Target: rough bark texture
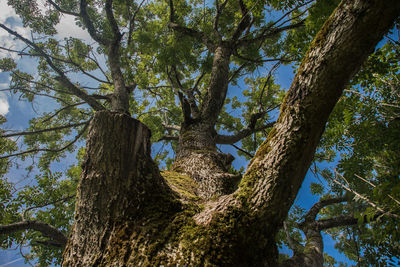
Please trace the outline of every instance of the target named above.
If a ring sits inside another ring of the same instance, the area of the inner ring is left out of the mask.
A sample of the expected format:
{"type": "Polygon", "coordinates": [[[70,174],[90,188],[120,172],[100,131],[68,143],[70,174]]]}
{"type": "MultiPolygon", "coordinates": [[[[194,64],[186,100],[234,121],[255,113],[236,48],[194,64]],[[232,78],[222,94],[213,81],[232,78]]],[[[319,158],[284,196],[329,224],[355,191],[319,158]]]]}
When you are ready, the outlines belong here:
{"type": "Polygon", "coordinates": [[[362,63],[387,31],[399,14],[400,8],[400,2],[395,0],[389,1],[349,1],[342,2],[330,17],[315,38],[306,56],[298,70],[295,78],[283,102],[278,120],[268,137],[260,147],[249,166],[240,186],[239,194],[243,196],[253,213],[262,220],[266,220],[275,233],[280,228],[298,192],[311,161],[328,117],[339,98],[346,84],[360,67],[362,63]]]}
{"type": "MultiPolygon", "coordinates": [[[[183,196],[180,191],[175,196],[167,186],[149,155],[149,132],[142,124],[124,115],[98,111],[91,124],[88,137],[87,156],[83,168],[76,209],[75,224],[64,255],[64,266],[277,266],[277,249],[275,243],[275,236],[283,222],[303,180],[328,117],[346,84],[400,12],[400,1],[365,0],[361,1],[345,0],[328,20],[314,41],[282,105],[280,117],[270,135],[257,152],[241,182],[239,189],[235,193],[219,196],[227,192],[219,189],[199,192],[207,198],[215,194],[215,199],[204,200],[189,197],[178,202],[176,196],[183,196]]],[[[197,182],[205,184],[204,188],[212,188],[205,179],[213,180],[214,176],[206,177],[219,168],[226,172],[227,160],[213,170],[207,161],[216,155],[215,140],[207,135],[195,135],[192,131],[201,131],[203,126],[193,123],[183,127],[175,170],[181,173],[179,179],[169,177],[168,173],[163,173],[171,188],[185,190],[176,182],[184,180],[182,173],[186,172],[193,177],[198,173],[201,177],[197,182]],[[205,174],[203,166],[212,170],[205,174]]],[[[202,113],[212,115],[209,107],[202,113]]],[[[228,68],[226,64],[222,60],[221,67],[228,68]]],[[[190,194],[196,191],[190,185],[190,194]]],[[[320,238],[311,232],[310,237],[320,238]]],[[[318,251],[323,248],[314,246],[318,251]]]]}
{"type": "Polygon", "coordinates": [[[147,205],[148,202],[157,201],[164,204],[164,209],[173,208],[173,197],[166,184],[162,178],[155,163],[150,158],[150,131],[146,126],[126,115],[104,111],[96,113],[90,125],[86,150],[86,158],[83,167],[78,193],[75,218],[75,223],[64,254],[64,266],[88,266],[103,262],[112,239],[121,224],[136,220],[145,214],[149,212],[148,208],[152,208],[156,211],[156,207],[147,205]]]}
{"type": "Polygon", "coordinates": [[[182,125],[179,140],[177,156],[174,164],[172,170],[190,176],[198,186],[196,194],[203,198],[208,199],[233,192],[240,178],[239,175],[230,174],[229,170],[234,157],[231,155],[217,152],[216,147],[216,133],[212,125],[202,121],[182,125]]]}

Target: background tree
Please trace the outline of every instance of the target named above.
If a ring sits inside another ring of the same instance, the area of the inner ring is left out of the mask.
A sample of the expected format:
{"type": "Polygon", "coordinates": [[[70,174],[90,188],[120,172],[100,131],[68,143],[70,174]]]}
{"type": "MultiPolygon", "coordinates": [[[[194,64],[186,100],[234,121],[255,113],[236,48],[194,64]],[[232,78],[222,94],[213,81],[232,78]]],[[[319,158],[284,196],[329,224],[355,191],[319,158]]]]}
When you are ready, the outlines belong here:
{"type": "MultiPolygon", "coordinates": [[[[144,264],[169,263],[213,264],[276,264],[277,256],[275,237],[299,189],[329,114],[340,95],[343,87],[398,14],[398,3],[380,3],[341,3],[312,44],[282,105],[279,118],[250,164],[244,176],[229,173],[232,156],[217,152],[216,143],[233,144],[273,125],[264,121],[279,101],[273,94],[280,89],[272,84],[272,69],[264,79],[246,80],[252,86],[243,115],[245,124],[236,122],[223,110],[229,82],[234,82],[244,73],[267,61],[287,62],[290,58],[278,48],[290,34],[279,36],[282,32],[302,26],[304,10],[310,2],[270,2],[270,8],[289,10],[272,23],[265,23],[264,3],[216,2],[214,7],[191,8],[184,2],[168,2],[168,17],[159,12],[167,3],[140,3],[136,5],[121,1],[105,1],[104,6],[100,2],[82,1],[47,1],[49,11],[43,15],[31,1],[10,1],[24,20],[37,34],[47,34],[45,38],[28,39],[1,23],[2,28],[28,45],[20,54],[39,58],[39,80],[16,69],[15,63],[9,59],[2,60],[2,69],[12,73],[11,89],[22,91],[22,96],[30,100],[37,95],[49,96],[58,102],[57,111],[32,120],[33,128],[23,133],[6,134],[2,137],[25,135],[26,151],[4,155],[3,159],[41,152],[40,168],[45,172],[39,179],[47,179],[45,184],[54,184],[54,174],[49,173],[50,162],[85,136],[89,119],[91,123],[78,193],[74,225],[70,237],[64,257],[64,265],[140,263],[144,264]],[[129,118],[126,114],[135,114],[139,117],[143,113],[143,121],[155,126],[163,125],[172,132],[178,130],[180,134],[162,138],[159,130],[154,130],[158,139],[177,140],[175,161],[169,172],[160,174],[149,153],[150,132],[141,122],[129,118]],[[67,39],[60,43],[48,36],[56,33],[50,25],[59,19],[60,13],[75,16],[97,44],[91,47],[76,39],[67,39]],[[73,82],[71,72],[80,72],[99,83],[94,88],[73,82]],[[106,56],[107,72],[96,58],[98,54],[106,56]],[[149,48],[144,48],[155,36],[162,41],[149,48]],[[217,133],[223,124],[232,135],[217,133]],[[154,104],[139,98],[153,94],[154,104]],[[71,136],[71,126],[78,130],[70,142],[65,139],[71,136]],[[176,95],[180,103],[180,109],[172,108],[176,95]],[[184,51],[171,61],[171,51],[184,51]],[[338,63],[345,62],[345,67],[338,70],[338,63]],[[383,13],[386,20],[375,21],[383,13]],[[148,68],[149,62],[155,62],[155,68],[148,68]],[[132,91],[138,87],[149,92],[132,91]]],[[[48,204],[62,203],[65,207],[71,199],[60,182],[62,196],[48,204]]],[[[56,236],[40,231],[54,242],[62,231],[55,231],[56,236]]],[[[70,178],[76,177],[80,169],[70,170],[70,178]]],[[[73,190],[76,181],[67,185],[73,190]]],[[[29,221],[28,226],[40,224],[29,221]]]]}

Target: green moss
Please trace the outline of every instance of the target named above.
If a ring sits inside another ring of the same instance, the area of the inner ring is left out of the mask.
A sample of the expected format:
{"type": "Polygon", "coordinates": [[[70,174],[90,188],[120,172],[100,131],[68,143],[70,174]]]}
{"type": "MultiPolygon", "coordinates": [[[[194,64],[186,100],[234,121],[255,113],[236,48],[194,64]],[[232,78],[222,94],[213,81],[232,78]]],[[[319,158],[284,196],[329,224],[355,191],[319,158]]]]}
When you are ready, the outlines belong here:
{"type": "Polygon", "coordinates": [[[165,179],[174,191],[177,193],[186,200],[190,200],[194,201],[200,199],[197,195],[197,191],[198,185],[192,178],[187,175],[172,171],[163,171],[161,174],[165,179]]]}

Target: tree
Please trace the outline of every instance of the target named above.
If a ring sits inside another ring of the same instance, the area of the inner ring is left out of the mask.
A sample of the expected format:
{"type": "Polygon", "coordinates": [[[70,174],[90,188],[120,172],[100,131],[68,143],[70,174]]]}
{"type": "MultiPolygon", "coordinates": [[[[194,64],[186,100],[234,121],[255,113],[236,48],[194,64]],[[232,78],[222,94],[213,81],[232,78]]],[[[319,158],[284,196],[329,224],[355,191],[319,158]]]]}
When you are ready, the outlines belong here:
{"type": "MultiPolygon", "coordinates": [[[[11,59],[2,60],[2,69],[12,72],[14,88],[22,91],[24,97],[31,99],[40,93],[57,100],[61,107],[52,114],[46,114],[32,124],[40,128],[57,116],[69,124],[52,125],[51,129],[37,128],[17,135],[34,136],[38,133],[51,133],[45,140],[27,139],[28,150],[5,155],[2,159],[43,151],[40,168],[48,169],[51,161],[60,156],[58,152],[68,149],[87,132],[86,155],[82,161],[81,177],[79,182],[74,221],[64,253],[63,265],[155,265],[159,264],[196,265],[277,265],[276,236],[286,217],[309,167],[329,116],[347,83],[399,15],[400,5],[397,1],[342,1],[325,23],[311,44],[281,105],[279,117],[258,149],[243,176],[229,172],[232,156],[217,151],[216,144],[233,144],[246,137],[269,128],[273,124],[264,122],[269,108],[274,106],[277,100],[263,96],[267,85],[273,87],[270,74],[264,81],[254,80],[255,87],[264,82],[259,88],[258,109],[250,104],[247,116],[248,126],[229,136],[216,133],[217,127],[230,119],[223,111],[229,83],[244,71],[250,71],[265,61],[265,56],[275,56],[277,63],[289,60],[274,49],[279,45],[279,34],[300,27],[304,24],[302,8],[310,2],[275,1],[267,2],[273,8],[283,8],[289,11],[279,19],[265,24],[263,11],[264,3],[242,1],[215,3],[215,7],[203,7],[204,14],[194,7],[192,11],[186,2],[168,1],[169,15],[162,17],[157,13],[165,4],[148,3],[148,10],[129,2],[106,0],[102,9],[90,1],[47,1],[50,10],[44,17],[30,1],[9,1],[24,20],[36,33],[50,35],[55,33],[52,23],[62,14],[74,15],[98,44],[97,50],[107,56],[108,73],[94,58],[93,48],[76,39],[66,39],[62,45],[52,38],[30,40],[1,23],[0,27],[30,47],[20,53],[39,58],[40,81],[18,70],[11,59]],[[182,115],[172,119],[180,127],[164,125],[172,131],[178,128],[179,134],[166,139],[177,139],[176,157],[170,171],[161,173],[150,155],[150,129],[138,120],[131,118],[129,114],[139,111],[148,104],[137,104],[141,94],[136,87],[153,92],[148,83],[158,83],[165,99],[157,103],[173,105],[175,93],[179,99],[182,115]],[[152,34],[162,40],[176,41],[184,37],[186,42],[154,47],[158,55],[154,57],[139,45],[152,35],[136,27],[157,29],[152,34]],[[70,71],[82,73],[102,83],[96,93],[87,93],[92,89],[71,81],[70,71]],[[191,56],[181,57],[167,65],[168,51],[185,47],[191,56]],[[78,128],[76,136],[69,143],[60,138],[71,135],[71,127],[78,128]],[[146,63],[156,62],[154,72],[138,73],[148,70],[146,63]],[[103,80],[93,76],[93,69],[105,74],[103,80]],[[166,24],[175,34],[170,34],[160,24],[166,24]],[[37,148],[39,142],[47,143],[49,148],[37,148]],[[157,17],[168,18],[165,23],[157,23],[157,17]],[[146,75],[158,81],[144,82],[146,75]],[[239,67],[232,72],[230,68],[234,63],[239,67]],[[88,104],[81,110],[77,105],[88,104]],[[199,23],[199,18],[204,18],[205,23],[199,23]]],[[[30,227],[43,233],[62,246],[64,241],[47,232],[54,227],[23,219],[20,229],[30,227]]],[[[321,266],[321,251],[312,248],[310,265],[321,266]]],[[[301,264],[306,258],[292,259],[292,265],[301,264]]],[[[16,227],[15,223],[4,228],[16,227]]]]}

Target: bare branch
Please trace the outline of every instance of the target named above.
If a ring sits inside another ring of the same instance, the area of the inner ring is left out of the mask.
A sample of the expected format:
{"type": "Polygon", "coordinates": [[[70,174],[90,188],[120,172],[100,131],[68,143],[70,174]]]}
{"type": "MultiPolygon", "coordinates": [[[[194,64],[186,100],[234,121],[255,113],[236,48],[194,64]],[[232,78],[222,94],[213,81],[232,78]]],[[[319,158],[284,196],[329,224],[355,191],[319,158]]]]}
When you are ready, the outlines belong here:
{"type": "MultiPolygon", "coordinates": [[[[376,188],[376,186],[372,183],[367,180],[356,174],[354,174],[356,177],[368,184],[374,188],[376,188]]],[[[396,204],[400,206],[400,201],[394,198],[392,195],[388,194],[388,197],[392,199],[392,200],[396,202],[396,204]]]]}
{"type": "Polygon", "coordinates": [[[61,108],[56,111],[49,117],[41,121],[43,122],[41,123],[46,122],[50,120],[56,116],[61,112],[73,107],[75,107],[81,105],[86,104],[86,102],[77,102],[79,103],[70,104],[66,106],[61,108]]]}
{"type": "Polygon", "coordinates": [[[47,202],[41,205],[34,206],[27,208],[23,213],[23,217],[22,215],[24,222],[27,216],[27,213],[31,210],[45,207],[47,206],[57,204],[55,203],[65,202],[75,197],[75,195],[71,195],[62,198],[55,201],[49,202],[47,202]]]}
{"type": "MultiPolygon", "coordinates": [[[[381,208],[376,204],[366,197],[353,190],[349,187],[338,181],[337,179],[331,178],[332,181],[340,186],[347,191],[355,195],[360,199],[361,199],[374,208],[385,215],[399,219],[400,217],[399,215],[388,212],[387,212],[381,208]]],[[[335,174],[345,180],[345,178],[335,170],[335,174]]]]}
{"type": "MultiPolygon", "coordinates": [[[[275,64],[270,70],[268,74],[267,79],[264,84],[262,90],[260,94],[259,101],[259,103],[260,111],[264,110],[263,106],[263,102],[262,99],[264,95],[265,90],[268,84],[268,91],[270,87],[270,83],[269,83],[275,70],[280,66],[281,62],[280,61],[276,63],[275,64]]],[[[267,94],[268,96],[268,92],[267,90],[267,94]]]]}

